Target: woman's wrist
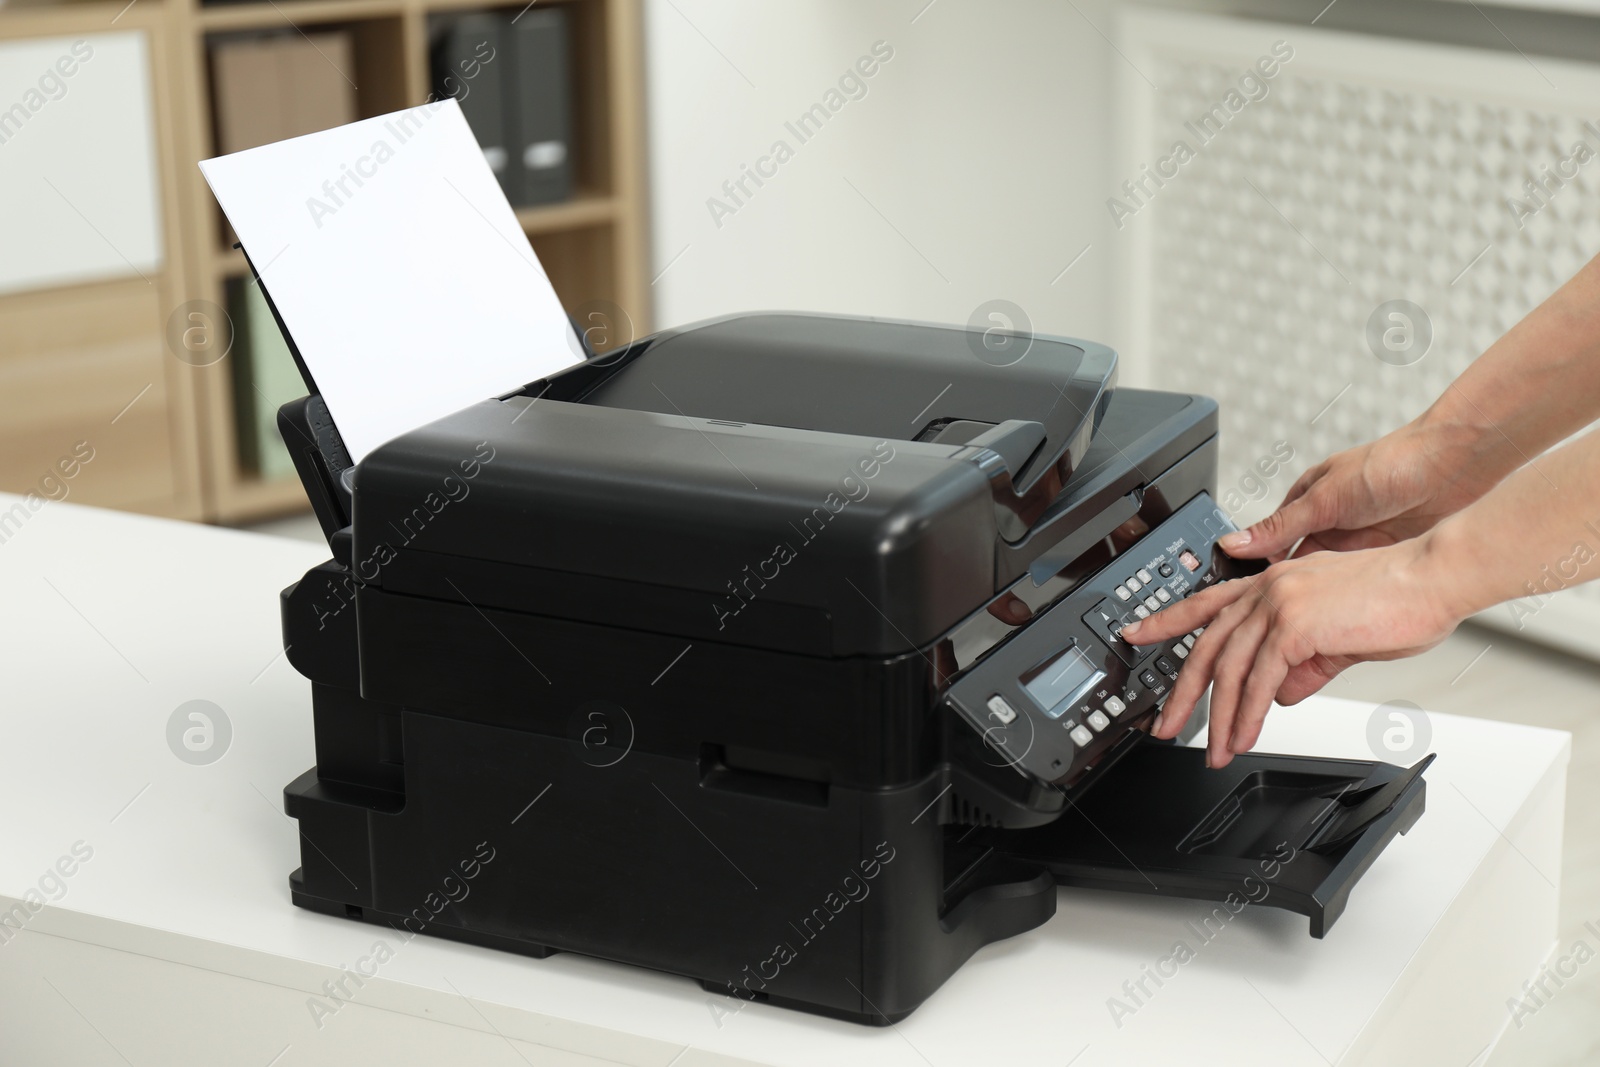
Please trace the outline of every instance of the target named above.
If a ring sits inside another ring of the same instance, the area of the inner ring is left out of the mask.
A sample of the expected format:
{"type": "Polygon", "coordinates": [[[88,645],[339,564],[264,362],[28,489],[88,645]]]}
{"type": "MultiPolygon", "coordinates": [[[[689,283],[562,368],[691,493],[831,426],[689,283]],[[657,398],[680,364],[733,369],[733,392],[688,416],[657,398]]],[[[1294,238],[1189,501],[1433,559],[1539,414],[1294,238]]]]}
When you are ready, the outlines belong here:
{"type": "Polygon", "coordinates": [[[1491,561],[1482,558],[1482,545],[1471,534],[1460,512],[1442,521],[1431,529],[1408,542],[1412,549],[1413,557],[1408,568],[1413,574],[1420,590],[1437,604],[1451,622],[1459,622],[1505,599],[1500,590],[1493,588],[1492,576],[1496,573],[1491,561]]]}
{"type": "Polygon", "coordinates": [[[1478,411],[1464,413],[1444,402],[1452,396],[1453,389],[1405,427],[1416,438],[1434,469],[1459,489],[1476,499],[1491,489],[1526,460],[1509,439],[1478,411]]]}

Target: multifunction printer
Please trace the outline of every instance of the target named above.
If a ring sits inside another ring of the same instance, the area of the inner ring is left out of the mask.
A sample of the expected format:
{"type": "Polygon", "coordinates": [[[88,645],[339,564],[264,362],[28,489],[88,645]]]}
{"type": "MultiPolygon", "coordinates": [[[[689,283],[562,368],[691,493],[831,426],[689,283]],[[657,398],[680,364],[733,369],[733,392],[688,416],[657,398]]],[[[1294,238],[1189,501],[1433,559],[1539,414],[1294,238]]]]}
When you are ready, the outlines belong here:
{"type": "Polygon", "coordinates": [[[1233,526],[1217,506],[1218,408],[1204,396],[1115,387],[1116,355],[1094,342],[1015,335],[1003,345],[962,328],[806,314],[745,314],[663,331],[398,436],[353,465],[309,372],[310,395],[281,409],[279,421],[332,553],[281,597],[286,657],[312,684],[317,764],[284,790],[302,845],[291,896],[299,907],[528,955],[573,952],[687,977],[713,993],[878,1025],[904,1019],[983,944],[1024,934],[1052,917],[1061,885],[1289,908],[1324,937],[1366,869],[1424,810],[1423,766],[1252,753],[1210,771],[1201,748],[1153,739],[1147,731],[1198,634],[1144,648],[1120,640],[1120,627],[1260,566],[1229,559],[1216,544],[1233,526]],[[1270,865],[1270,893],[1249,888],[1270,865]]]}

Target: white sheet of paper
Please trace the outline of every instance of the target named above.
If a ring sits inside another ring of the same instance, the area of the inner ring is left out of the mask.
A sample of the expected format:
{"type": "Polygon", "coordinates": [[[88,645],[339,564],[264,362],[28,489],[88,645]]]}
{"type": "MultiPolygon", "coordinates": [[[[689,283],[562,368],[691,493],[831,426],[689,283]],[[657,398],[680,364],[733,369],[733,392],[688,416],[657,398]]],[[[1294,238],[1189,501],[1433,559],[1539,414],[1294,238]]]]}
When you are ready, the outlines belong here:
{"type": "Polygon", "coordinates": [[[581,361],[583,353],[562,306],[454,99],[447,100],[204,161],[201,169],[276,305],[355,461],[402,433],[581,361]]]}

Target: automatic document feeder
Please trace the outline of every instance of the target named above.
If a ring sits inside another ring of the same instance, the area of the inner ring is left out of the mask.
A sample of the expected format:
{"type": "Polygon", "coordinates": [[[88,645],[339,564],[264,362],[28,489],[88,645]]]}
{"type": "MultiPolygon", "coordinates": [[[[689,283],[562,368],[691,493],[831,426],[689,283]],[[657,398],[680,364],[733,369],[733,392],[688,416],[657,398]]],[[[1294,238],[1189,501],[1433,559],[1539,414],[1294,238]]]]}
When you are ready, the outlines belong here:
{"type": "Polygon", "coordinates": [[[1216,506],[1217,410],[1205,397],[1113,387],[1116,355],[1092,342],[1034,339],[1020,361],[1000,367],[966,330],[789,313],[729,317],[663,333],[401,435],[352,466],[317,391],[279,414],[334,556],[282,595],[287,658],[313,685],[317,764],[285,789],[303,844],[291,891],[298,906],[540,957],[565,950],[688,976],[714,992],[880,1025],[906,1017],[979,947],[1045,923],[1062,885],[1258,903],[1303,913],[1321,938],[1368,864],[1424,810],[1422,767],[1250,753],[1210,772],[1200,749],[1152,740],[1145,731],[1195,637],[1138,649],[1116,638],[1119,625],[1249,569],[1214,548],[1231,525],[1216,506]],[[1264,898],[1248,890],[1272,871],[1264,898]]]}

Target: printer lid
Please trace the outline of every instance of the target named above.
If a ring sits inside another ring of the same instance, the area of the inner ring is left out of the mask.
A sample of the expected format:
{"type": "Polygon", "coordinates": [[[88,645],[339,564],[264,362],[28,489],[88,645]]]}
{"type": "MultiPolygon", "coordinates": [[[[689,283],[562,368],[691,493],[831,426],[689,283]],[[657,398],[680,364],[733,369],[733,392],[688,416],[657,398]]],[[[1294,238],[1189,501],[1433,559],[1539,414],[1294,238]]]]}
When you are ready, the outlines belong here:
{"type": "MultiPolygon", "coordinates": [[[[556,584],[613,621],[626,617],[633,627],[729,637],[731,612],[742,643],[839,655],[904,651],[922,645],[985,602],[1073,528],[1125,497],[1212,432],[1213,410],[1187,399],[1109,437],[1124,477],[1088,460],[1103,420],[1113,421],[1115,353],[1093,342],[1014,336],[1003,360],[961,328],[793,313],[729,317],[668,331],[412,431],[383,445],[337,480],[348,504],[327,509],[330,540],[349,525],[344,555],[386,590],[520,609],[561,599],[556,584]],[[469,502],[445,507],[451,492],[469,502]]],[[[306,436],[322,438],[324,418],[308,400],[306,436]]],[[[307,465],[308,492],[325,478],[307,465]]]]}
{"type": "MultiPolygon", "coordinates": [[[[738,313],[660,332],[601,356],[588,349],[588,359],[500,399],[521,396],[737,425],[752,425],[965,448],[968,456],[982,455],[1001,537],[1012,544],[1025,539],[1056,502],[1088,453],[1111,400],[1117,372],[1116,352],[1094,342],[992,328],[986,330],[906,321],[797,312],[738,313]]],[[[303,475],[328,536],[350,522],[354,464],[288,329],[263,285],[263,293],[311,394],[309,410],[317,455],[303,475]]]]}
{"type": "Polygon", "coordinates": [[[647,355],[649,367],[622,367],[578,398],[584,404],[706,419],[802,429],[884,439],[988,447],[1005,459],[1005,490],[1022,502],[1012,505],[1021,517],[1009,534],[1016,538],[1055,499],[1087,452],[1115,381],[1117,361],[1113,350],[1091,342],[994,329],[982,330],[885,319],[784,312],[733,315],[666,331],[643,343],[627,359],[647,355]]]}

